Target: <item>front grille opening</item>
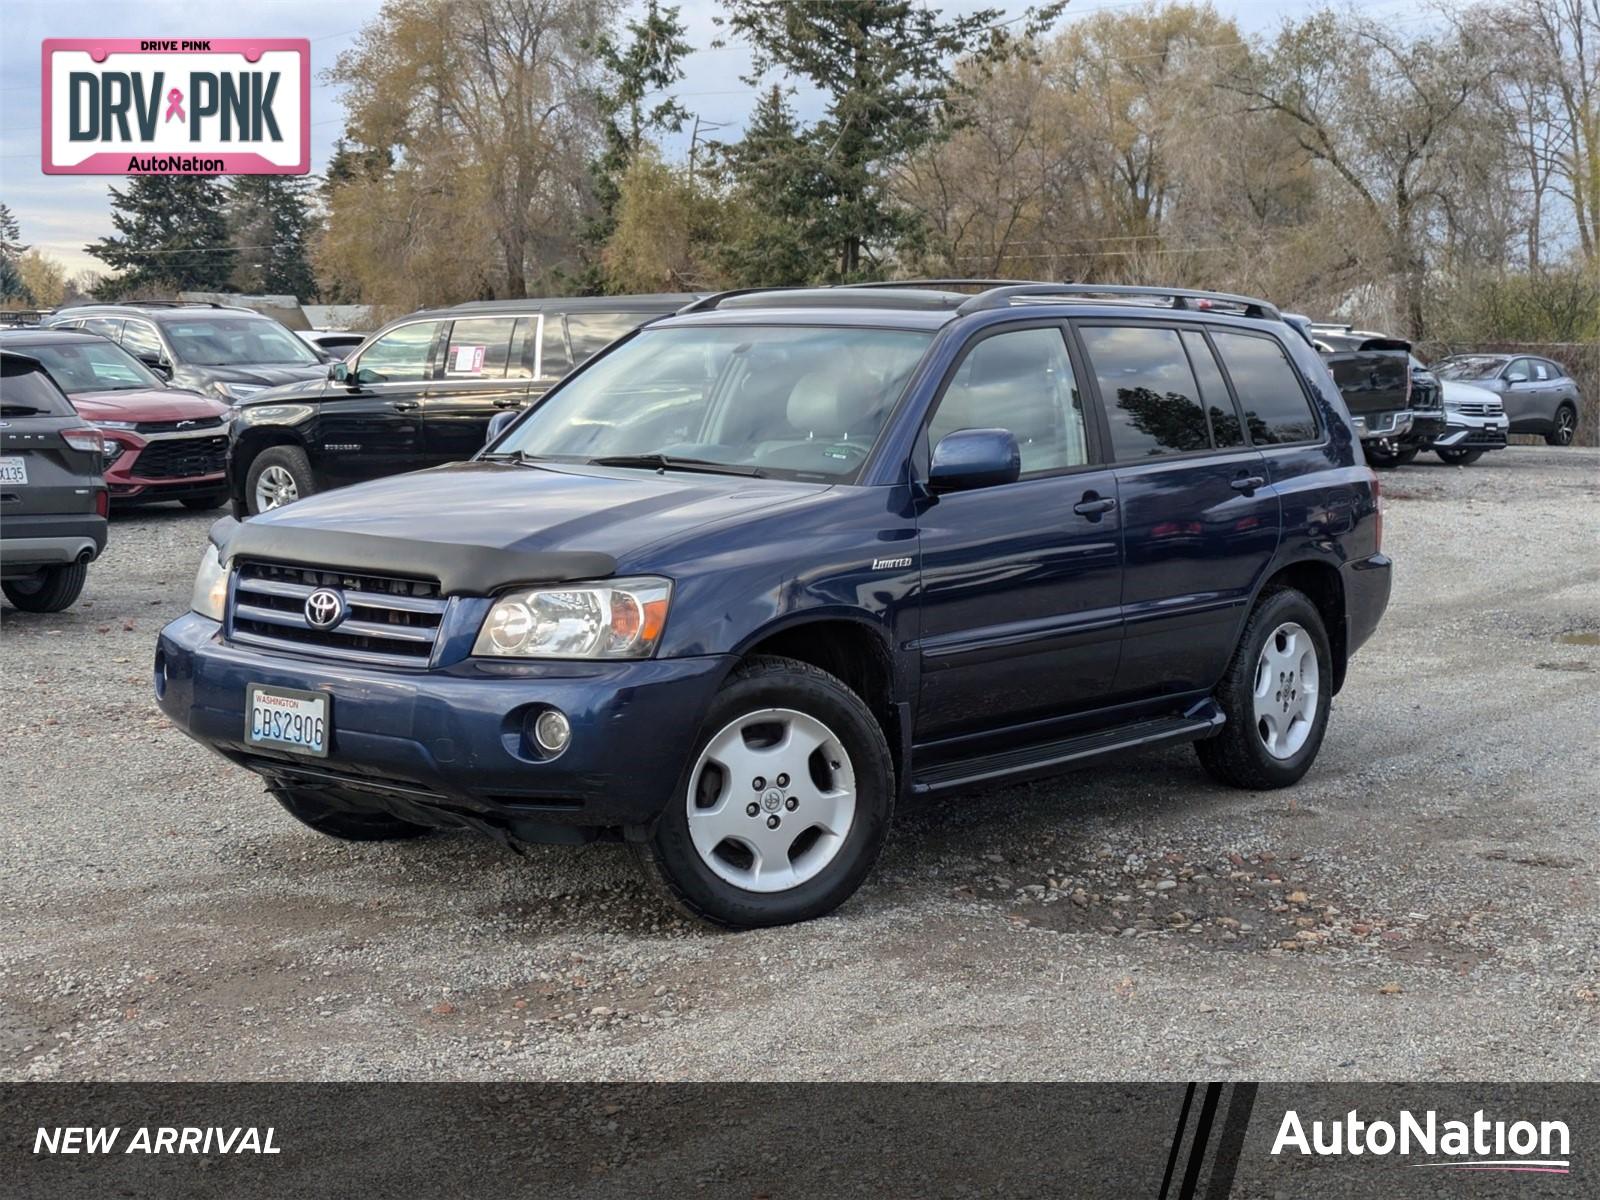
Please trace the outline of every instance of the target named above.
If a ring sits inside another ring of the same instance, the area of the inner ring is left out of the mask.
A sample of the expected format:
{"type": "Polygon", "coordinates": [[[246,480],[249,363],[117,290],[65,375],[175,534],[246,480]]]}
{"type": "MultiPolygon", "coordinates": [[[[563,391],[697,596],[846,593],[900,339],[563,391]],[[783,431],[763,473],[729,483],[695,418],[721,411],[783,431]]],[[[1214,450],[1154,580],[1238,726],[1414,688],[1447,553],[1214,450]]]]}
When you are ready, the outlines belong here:
{"type": "Polygon", "coordinates": [[[227,444],[226,436],[209,438],[150,442],[138,455],[129,471],[136,477],[151,479],[186,478],[219,473],[225,469],[227,444]]]}
{"type": "Polygon", "coordinates": [[[239,565],[231,616],[234,639],[334,657],[412,667],[425,666],[432,656],[448,604],[436,580],[404,578],[248,560],[239,565]],[[305,617],[305,600],[318,588],[335,588],[345,599],[348,613],[337,625],[326,629],[315,627],[305,617]]]}

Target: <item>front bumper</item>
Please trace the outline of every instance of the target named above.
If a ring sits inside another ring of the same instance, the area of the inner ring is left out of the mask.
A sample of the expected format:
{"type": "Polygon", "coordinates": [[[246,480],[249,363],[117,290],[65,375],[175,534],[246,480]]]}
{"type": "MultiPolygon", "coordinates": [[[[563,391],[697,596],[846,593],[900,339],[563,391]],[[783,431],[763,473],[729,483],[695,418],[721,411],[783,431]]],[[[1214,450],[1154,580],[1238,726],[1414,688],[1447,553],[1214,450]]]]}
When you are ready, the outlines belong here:
{"type": "Polygon", "coordinates": [[[733,660],[723,656],[617,662],[496,663],[473,659],[435,671],[395,670],[256,650],[224,642],[220,624],[192,612],[170,623],[160,634],[155,661],[155,691],[162,710],[187,734],[231,760],[275,782],[326,789],[345,801],[376,806],[425,823],[469,826],[497,836],[508,834],[524,840],[577,840],[585,830],[643,825],[656,817],[676,785],[704,714],[733,660]],[[245,744],[246,688],[251,684],[327,693],[330,698],[329,755],[317,758],[245,744]],[[524,733],[527,718],[545,707],[559,708],[570,720],[573,738],[561,756],[545,760],[524,733]]]}
{"type": "Polygon", "coordinates": [[[228,487],[225,469],[228,430],[226,424],[193,430],[145,434],[115,429],[103,429],[104,435],[124,448],[121,454],[105,467],[104,474],[113,502],[173,500],[192,497],[224,495],[228,487]]]}
{"type": "Polygon", "coordinates": [[[1472,448],[1495,449],[1505,448],[1508,443],[1509,421],[1505,416],[1473,416],[1457,413],[1450,413],[1446,428],[1432,442],[1433,448],[1472,448]]]}

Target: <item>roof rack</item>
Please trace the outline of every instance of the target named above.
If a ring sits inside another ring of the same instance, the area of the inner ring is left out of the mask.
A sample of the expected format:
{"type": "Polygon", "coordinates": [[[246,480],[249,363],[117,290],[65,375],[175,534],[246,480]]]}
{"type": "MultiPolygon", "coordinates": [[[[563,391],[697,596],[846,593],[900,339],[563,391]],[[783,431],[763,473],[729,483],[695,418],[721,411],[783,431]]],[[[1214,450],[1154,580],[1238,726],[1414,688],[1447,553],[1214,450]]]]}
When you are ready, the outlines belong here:
{"type": "Polygon", "coordinates": [[[959,287],[977,287],[987,289],[1005,286],[1048,286],[1048,281],[1036,281],[1008,279],[954,278],[923,279],[858,282],[836,286],[843,288],[862,289],[907,288],[928,288],[949,289],[959,287]]]}
{"type": "Polygon", "coordinates": [[[68,308],[91,307],[177,308],[197,307],[223,309],[243,306],[228,305],[208,300],[162,300],[149,299],[143,300],[108,301],[88,300],[73,303],[62,307],[68,308]]]}
{"type": "Polygon", "coordinates": [[[1056,299],[1092,301],[1101,298],[1111,298],[1121,302],[1166,301],[1165,307],[1182,310],[1205,309],[1221,306],[1240,309],[1245,317],[1272,319],[1281,318],[1277,308],[1268,301],[1229,293],[1151,286],[1078,283],[1074,284],[1026,284],[999,286],[974,296],[957,310],[961,315],[1008,307],[1015,301],[1026,303],[1048,303],[1056,299]]]}

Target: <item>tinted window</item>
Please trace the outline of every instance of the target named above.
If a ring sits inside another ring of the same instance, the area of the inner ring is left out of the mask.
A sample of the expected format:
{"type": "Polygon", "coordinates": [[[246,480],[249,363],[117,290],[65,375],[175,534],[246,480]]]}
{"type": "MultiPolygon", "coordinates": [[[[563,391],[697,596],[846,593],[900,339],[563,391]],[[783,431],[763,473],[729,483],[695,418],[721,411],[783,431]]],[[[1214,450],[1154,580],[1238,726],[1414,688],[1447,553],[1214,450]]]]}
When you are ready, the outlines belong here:
{"type": "Polygon", "coordinates": [[[127,351],[109,342],[96,340],[31,345],[24,352],[40,360],[55,383],[68,393],[157,388],[163,387],[162,382],[127,351]]]}
{"type": "Polygon", "coordinates": [[[1089,462],[1081,399],[1063,338],[1058,328],[1040,328],[1003,333],[983,339],[970,350],[952,378],[929,424],[930,448],[952,431],[970,428],[1005,428],[1018,440],[1023,474],[1046,472],[1089,462]]]}
{"type": "Polygon", "coordinates": [[[1084,326],[1081,331],[1106,409],[1115,457],[1120,461],[1210,448],[1207,420],[1199,399],[1199,389],[1176,330],[1146,326],[1084,326]]]}
{"type": "MultiPolygon", "coordinates": [[[[159,336],[154,326],[146,321],[128,320],[124,325],[122,333],[121,344],[129,353],[143,360],[154,360],[167,357],[159,336]]],[[[94,322],[88,322],[85,327],[92,332],[102,332],[92,328],[94,322]]]]}
{"type": "Polygon", "coordinates": [[[1256,444],[1275,444],[1313,440],[1317,434],[1316,422],[1297,374],[1277,341],[1267,337],[1215,331],[1213,335],[1240,402],[1252,442],[1256,444]]]}
{"type": "MultiPolygon", "coordinates": [[[[276,321],[265,317],[208,317],[168,318],[163,321],[164,332],[180,362],[202,366],[237,365],[313,365],[322,361],[305,342],[276,321]]],[[[136,322],[130,320],[128,326],[131,331],[136,322]]]]}
{"type": "Polygon", "coordinates": [[[1441,378],[1456,380],[1481,380],[1492,379],[1499,375],[1506,362],[1505,358],[1488,356],[1465,356],[1451,359],[1437,365],[1434,372],[1441,378]]]}
{"type": "Polygon", "coordinates": [[[446,377],[453,379],[501,379],[505,377],[516,319],[504,318],[460,320],[454,322],[446,355],[446,377]]]}
{"type": "Polygon", "coordinates": [[[1204,335],[1196,331],[1185,330],[1181,336],[1200,387],[1200,394],[1209,419],[1214,446],[1218,448],[1242,447],[1245,443],[1243,431],[1225,381],[1204,335]]]}
{"type": "Polygon", "coordinates": [[[0,386],[0,414],[13,417],[37,415],[66,416],[74,415],[75,411],[45,373],[10,355],[0,355],[0,372],[3,376],[3,382],[0,386]]]}
{"type": "Polygon", "coordinates": [[[544,378],[559,378],[570,372],[573,364],[567,347],[564,322],[559,314],[546,314],[543,319],[540,371],[544,378]]]}
{"type": "Polygon", "coordinates": [[[379,382],[419,381],[428,378],[431,359],[430,350],[441,323],[436,321],[424,321],[401,326],[386,333],[371,344],[360,356],[358,369],[376,372],[379,382]]]}
{"type": "Polygon", "coordinates": [[[648,320],[653,314],[641,313],[621,313],[586,312],[569,314],[566,318],[567,330],[574,365],[579,365],[617,339],[648,320]]]}
{"type": "Polygon", "coordinates": [[[123,321],[101,318],[89,318],[83,321],[75,323],[85,331],[103,336],[115,340],[120,340],[123,329],[123,321]]]}

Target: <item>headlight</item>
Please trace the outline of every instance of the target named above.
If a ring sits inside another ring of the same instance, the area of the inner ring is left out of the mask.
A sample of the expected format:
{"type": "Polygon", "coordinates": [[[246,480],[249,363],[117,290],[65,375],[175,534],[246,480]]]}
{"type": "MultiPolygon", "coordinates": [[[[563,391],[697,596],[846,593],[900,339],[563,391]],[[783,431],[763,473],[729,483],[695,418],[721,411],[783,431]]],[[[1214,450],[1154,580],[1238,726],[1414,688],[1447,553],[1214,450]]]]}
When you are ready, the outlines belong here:
{"type": "Polygon", "coordinates": [[[225,400],[237,400],[266,389],[266,385],[255,385],[217,381],[212,384],[219,396],[225,400]]]}
{"type": "Polygon", "coordinates": [[[223,620],[229,572],[221,561],[215,544],[208,544],[201,560],[194,583],[191,600],[192,611],[218,621],[223,620]]]}
{"type": "Polygon", "coordinates": [[[472,653],[481,656],[576,659],[643,659],[653,654],[664,627],[671,588],[670,581],[657,578],[631,578],[590,585],[543,587],[506,594],[497,600],[481,628],[472,653]]]}
{"type": "Polygon", "coordinates": [[[111,467],[130,447],[116,438],[105,438],[103,453],[103,467],[111,467]]]}

